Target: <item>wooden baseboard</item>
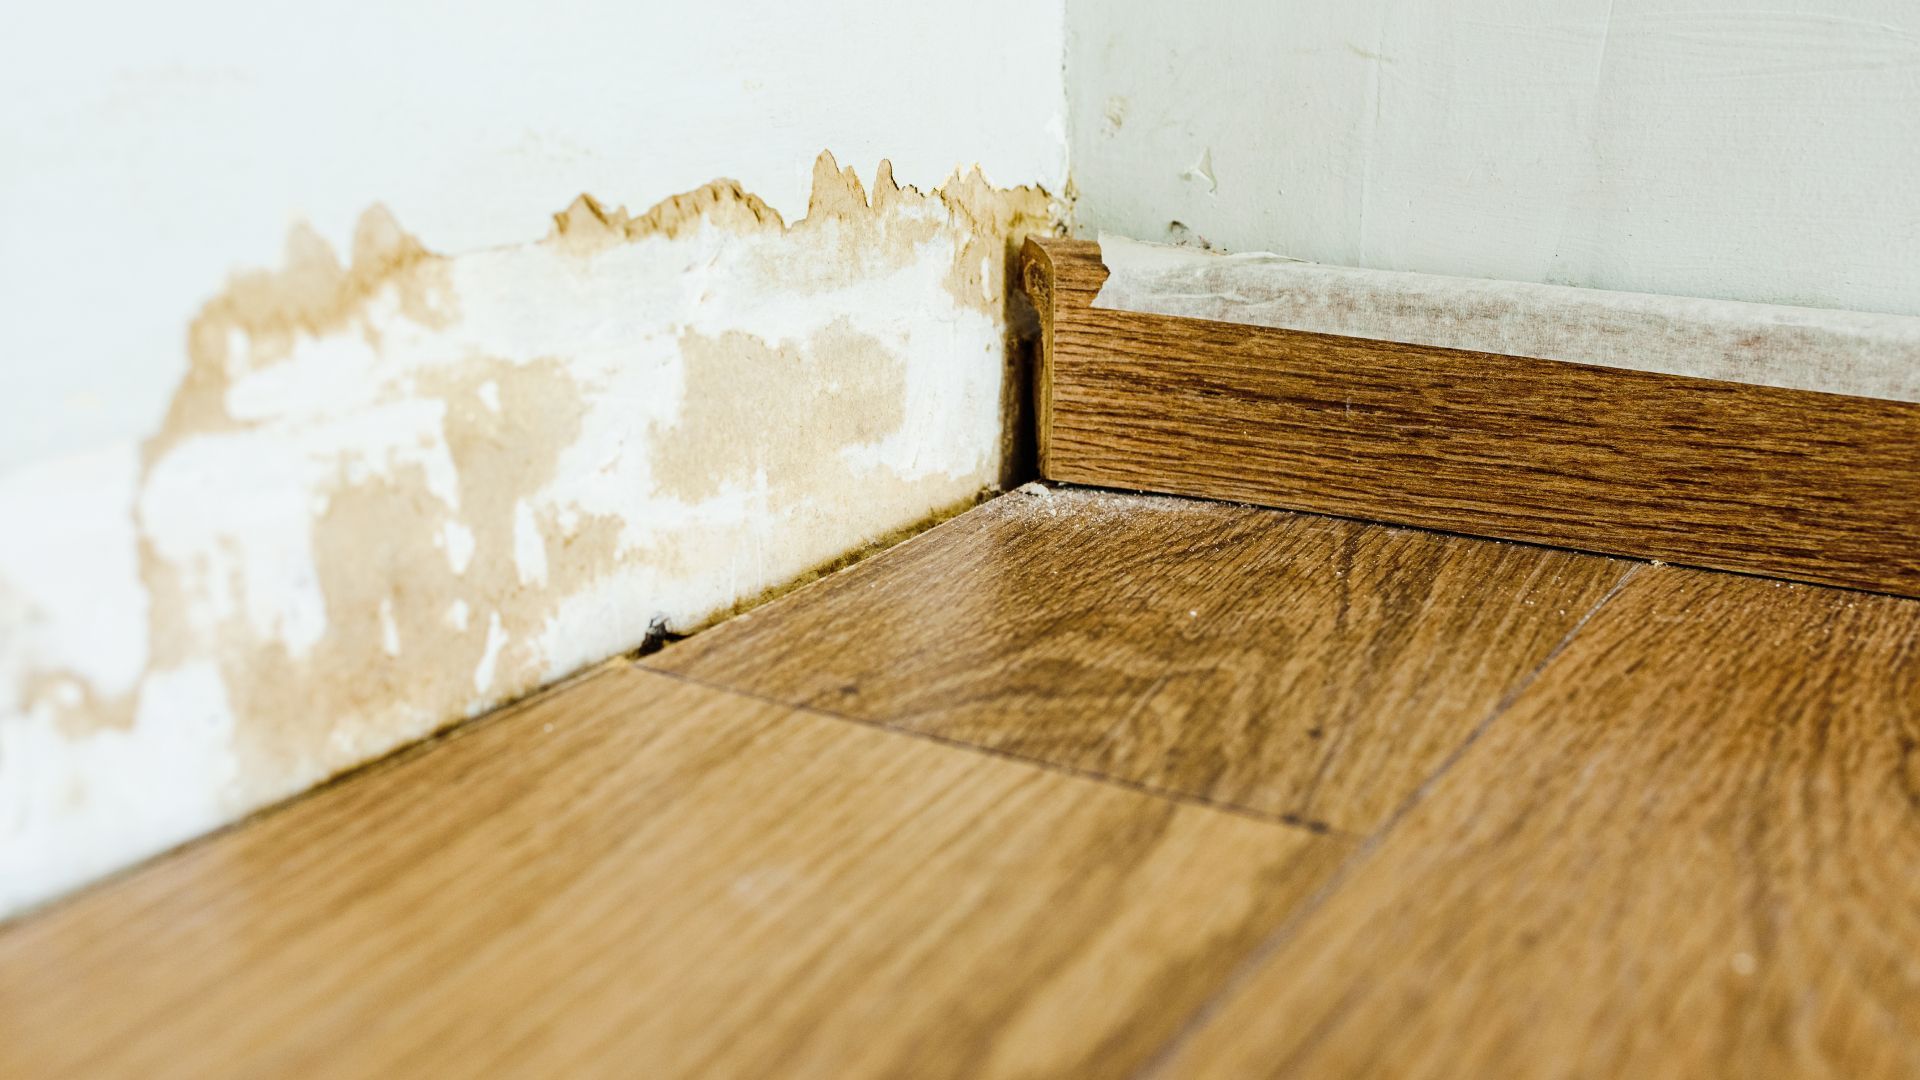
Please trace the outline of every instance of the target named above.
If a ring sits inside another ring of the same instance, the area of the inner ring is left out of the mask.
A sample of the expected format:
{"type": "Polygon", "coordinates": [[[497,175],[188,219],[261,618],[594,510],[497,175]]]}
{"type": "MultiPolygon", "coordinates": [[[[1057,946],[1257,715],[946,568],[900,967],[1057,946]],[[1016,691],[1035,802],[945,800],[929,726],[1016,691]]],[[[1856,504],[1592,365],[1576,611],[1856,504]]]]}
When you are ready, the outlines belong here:
{"type": "Polygon", "coordinates": [[[1044,337],[1036,405],[1041,473],[1050,480],[1234,500],[1920,597],[1920,404],[1809,392],[1547,360],[1092,308],[1105,272],[1096,243],[1030,240],[1023,253],[1022,278],[1042,317],[1044,337]]]}

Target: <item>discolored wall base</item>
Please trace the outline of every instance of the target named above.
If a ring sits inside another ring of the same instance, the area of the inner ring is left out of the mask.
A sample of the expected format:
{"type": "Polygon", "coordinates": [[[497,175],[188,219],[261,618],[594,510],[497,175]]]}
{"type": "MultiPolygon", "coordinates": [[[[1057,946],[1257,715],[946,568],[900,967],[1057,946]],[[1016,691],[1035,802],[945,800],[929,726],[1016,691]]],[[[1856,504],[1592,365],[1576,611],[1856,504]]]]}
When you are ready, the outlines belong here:
{"type": "Polygon", "coordinates": [[[144,440],[18,471],[0,482],[0,519],[19,524],[0,540],[0,910],[3,914],[185,839],[647,639],[651,627],[685,631],[854,550],[971,500],[1003,479],[1019,349],[1005,279],[1011,251],[1029,233],[1053,229],[1054,207],[1039,189],[994,189],[975,171],[928,194],[896,185],[883,162],[870,199],[856,176],[822,155],[807,216],[791,224],[736,184],[720,181],[633,216],[583,198],[558,215],[546,241],[450,257],[427,251],[378,206],[364,215],[347,265],[311,232],[295,230],[281,271],[244,274],[204,307],[190,334],[190,367],[159,430],[144,440]]]}

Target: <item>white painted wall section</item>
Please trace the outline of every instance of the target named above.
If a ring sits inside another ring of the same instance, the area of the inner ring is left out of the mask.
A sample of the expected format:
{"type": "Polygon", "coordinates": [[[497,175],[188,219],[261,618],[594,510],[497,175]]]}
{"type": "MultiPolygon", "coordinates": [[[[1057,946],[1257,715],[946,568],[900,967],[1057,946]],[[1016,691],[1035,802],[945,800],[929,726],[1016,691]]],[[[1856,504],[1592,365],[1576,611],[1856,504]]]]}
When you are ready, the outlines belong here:
{"type": "Polygon", "coordinates": [[[1091,236],[1104,229],[1146,240],[1168,240],[1172,223],[1224,250],[1267,251],[1323,264],[1920,315],[1920,5],[1896,0],[1256,0],[1169,5],[1140,0],[1071,0],[1067,54],[1078,224],[1091,236]]]}

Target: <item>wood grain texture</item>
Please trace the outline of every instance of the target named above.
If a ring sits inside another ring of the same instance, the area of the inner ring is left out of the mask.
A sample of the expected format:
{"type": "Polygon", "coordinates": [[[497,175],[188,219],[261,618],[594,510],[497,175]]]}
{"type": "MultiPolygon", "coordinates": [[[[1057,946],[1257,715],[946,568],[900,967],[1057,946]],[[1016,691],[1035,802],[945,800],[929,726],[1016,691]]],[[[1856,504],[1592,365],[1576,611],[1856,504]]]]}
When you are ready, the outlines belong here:
{"type": "Polygon", "coordinates": [[[1061,481],[1231,499],[1920,596],[1920,405],[1196,320],[1091,309],[1105,272],[1094,243],[1032,240],[1025,249],[1022,275],[1043,315],[1042,474],[1061,481]]]}
{"type": "Polygon", "coordinates": [[[648,657],[647,666],[768,698],[893,726],[1321,829],[1364,832],[1379,824],[1528,677],[1627,571],[1629,564],[1595,556],[1241,506],[1036,486],[1014,492],[796,595],[648,657]]]}
{"type": "Polygon", "coordinates": [[[1320,907],[1269,944],[1223,1004],[1205,1011],[1161,1069],[1162,1075],[1416,1077],[1920,1077],[1920,602],[1670,568],[1643,569],[1320,907]]]}
{"type": "Polygon", "coordinates": [[[1125,1075],[1144,1060],[1348,850],[1344,842],[622,668],[600,673],[389,767],[360,775],[0,932],[0,1076],[898,1076],[1125,1075]]]}

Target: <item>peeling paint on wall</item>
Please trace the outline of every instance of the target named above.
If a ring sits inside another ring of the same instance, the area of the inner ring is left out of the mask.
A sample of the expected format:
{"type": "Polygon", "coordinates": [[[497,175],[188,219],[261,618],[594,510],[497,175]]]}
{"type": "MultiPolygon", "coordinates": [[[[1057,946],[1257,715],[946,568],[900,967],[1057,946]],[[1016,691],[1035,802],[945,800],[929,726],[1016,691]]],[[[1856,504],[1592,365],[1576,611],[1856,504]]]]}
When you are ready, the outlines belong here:
{"type": "Polygon", "coordinates": [[[20,471],[0,480],[0,518],[45,526],[0,538],[0,913],[177,842],[644,640],[654,623],[682,631],[872,541],[971,499],[1003,478],[1011,381],[1007,259],[1027,233],[1053,227],[1054,207],[1037,188],[994,189],[975,171],[928,193],[897,185],[883,162],[870,197],[856,175],[822,154],[807,216],[791,224],[738,185],[721,180],[632,216],[583,196],[558,215],[546,241],[450,257],[427,251],[378,206],[364,214],[346,264],[310,230],[295,229],[281,270],[245,273],[202,309],[189,334],[189,366],[159,430],[143,441],[20,471]]]}

